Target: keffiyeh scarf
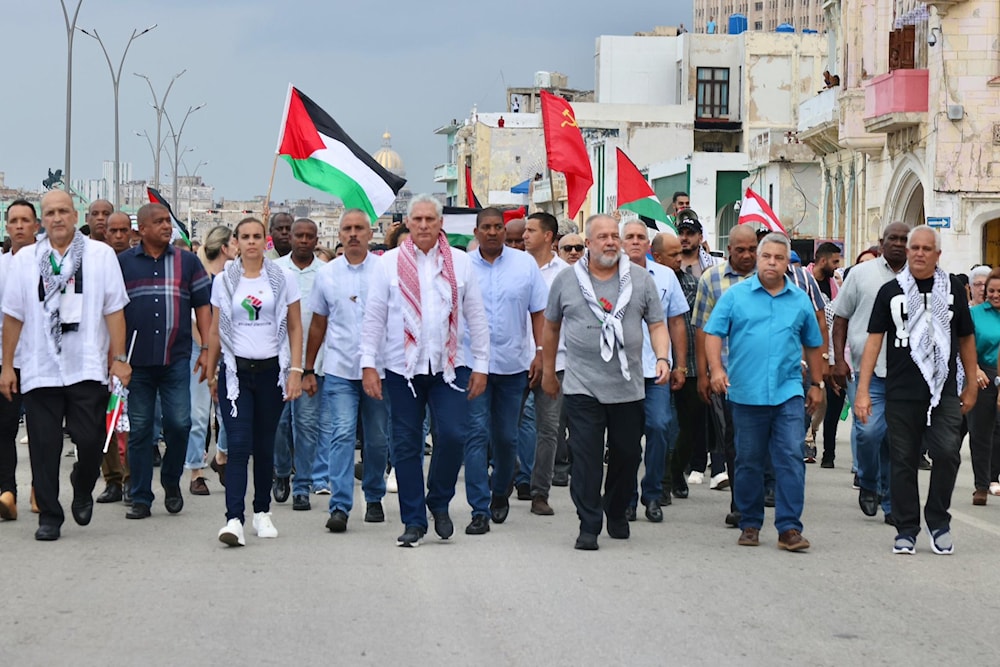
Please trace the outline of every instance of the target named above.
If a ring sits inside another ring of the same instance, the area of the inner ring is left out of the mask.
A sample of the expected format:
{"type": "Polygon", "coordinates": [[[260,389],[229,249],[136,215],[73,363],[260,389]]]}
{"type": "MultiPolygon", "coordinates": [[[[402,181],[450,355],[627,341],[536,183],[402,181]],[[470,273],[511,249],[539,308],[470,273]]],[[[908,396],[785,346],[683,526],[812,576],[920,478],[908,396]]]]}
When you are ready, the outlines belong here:
{"type": "Polygon", "coordinates": [[[596,298],[589,270],[590,250],[572,267],[584,299],[601,324],[600,337],[600,350],[602,359],[606,362],[610,361],[615,351],[618,351],[621,373],[625,380],[631,380],[627,359],[625,353],[622,320],[632,294],[632,282],[630,272],[630,260],[627,254],[621,253],[619,258],[618,271],[619,279],[617,304],[613,305],[603,298],[599,300],[596,298]]]}
{"type": "Polygon", "coordinates": [[[48,317],[49,344],[54,354],[59,357],[61,366],[62,327],[63,323],[60,314],[61,296],[70,281],[75,275],[80,265],[86,246],[86,237],[77,230],[61,262],[57,262],[55,252],[48,244],[38,243],[36,257],[44,292],[43,309],[48,317]]]}
{"type": "Polygon", "coordinates": [[[927,425],[931,425],[931,412],[939,403],[949,371],[949,360],[951,356],[951,342],[949,308],[950,280],[947,274],[940,268],[935,269],[932,291],[928,294],[921,293],[908,266],[895,277],[906,297],[907,317],[907,336],[910,355],[930,389],[931,399],[927,414],[927,425]],[[926,306],[930,299],[930,308],[926,306]]]}

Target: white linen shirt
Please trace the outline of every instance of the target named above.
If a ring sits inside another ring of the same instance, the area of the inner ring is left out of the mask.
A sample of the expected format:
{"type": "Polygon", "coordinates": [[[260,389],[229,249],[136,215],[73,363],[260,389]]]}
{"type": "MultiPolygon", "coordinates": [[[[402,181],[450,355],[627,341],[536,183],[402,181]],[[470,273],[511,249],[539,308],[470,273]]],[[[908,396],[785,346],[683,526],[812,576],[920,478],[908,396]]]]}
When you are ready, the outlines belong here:
{"type": "MultiPolygon", "coordinates": [[[[291,274],[297,279],[300,295],[300,306],[303,336],[302,360],[292,360],[292,366],[300,366],[304,368],[306,353],[306,346],[313,312],[310,297],[320,269],[327,265],[317,258],[314,258],[311,264],[302,270],[293,263],[290,253],[274,261],[275,264],[285,270],[286,274],[291,274]]],[[[317,375],[322,375],[324,352],[322,345],[315,361],[315,368],[317,375]]]]}
{"type": "Polygon", "coordinates": [[[44,387],[65,387],[85,381],[96,381],[107,385],[109,375],[108,356],[110,337],[104,317],[123,309],[129,301],[116,255],[109,245],[87,239],[82,262],[82,310],[78,330],[62,333],[61,367],[49,344],[48,319],[39,296],[40,275],[38,262],[52,251],[49,240],[45,237],[32,246],[25,247],[11,259],[3,295],[2,311],[23,323],[18,349],[21,355],[21,393],[44,387]]]}
{"type": "MultiPolygon", "coordinates": [[[[384,253],[372,276],[362,328],[361,368],[378,368],[377,359],[381,356],[386,370],[405,376],[406,364],[404,346],[403,304],[399,286],[398,263],[399,248],[384,253]]],[[[436,245],[426,253],[416,247],[416,261],[420,285],[422,316],[414,374],[443,373],[446,360],[445,343],[447,336],[450,305],[437,285],[439,251],[436,245]]],[[[469,257],[463,252],[452,247],[451,252],[458,292],[458,323],[459,353],[455,366],[469,366],[473,372],[487,374],[489,370],[490,346],[489,326],[478,285],[473,274],[469,257]],[[467,359],[462,358],[462,341],[467,331],[471,340],[467,359]]]]}
{"type": "MultiPolygon", "coordinates": [[[[673,271],[647,259],[645,269],[653,278],[664,313],[664,325],[668,324],[668,318],[684,314],[690,310],[685,296],[677,278],[673,271]]],[[[643,373],[645,378],[656,378],[656,355],[652,348],[647,324],[643,322],[643,373]]],[[[668,348],[667,359],[672,359],[672,342],[668,337],[668,348]]],[[[635,270],[637,265],[633,265],[632,270],[635,270]]],[[[688,360],[689,365],[693,360],[688,360]]]]}
{"type": "MultiPolygon", "coordinates": [[[[492,263],[483,258],[478,249],[468,255],[482,295],[490,330],[490,347],[489,372],[500,375],[511,375],[527,371],[534,356],[534,348],[529,314],[543,311],[547,303],[548,287],[534,258],[523,251],[505,246],[492,263]]],[[[467,352],[469,342],[465,340],[467,352]]]]}
{"type": "MultiPolygon", "coordinates": [[[[0,254],[0,304],[2,304],[3,295],[8,275],[11,269],[10,266],[14,256],[11,252],[0,254]]],[[[15,350],[13,366],[19,369],[23,360],[22,346],[18,345],[15,350]]],[[[3,317],[0,313],[0,355],[2,355],[2,333],[3,317]]]]}
{"type": "MultiPolygon", "coordinates": [[[[361,353],[362,329],[371,280],[382,257],[369,252],[361,263],[354,265],[349,262],[346,256],[341,256],[322,266],[316,276],[309,306],[313,313],[327,318],[327,325],[321,354],[325,352],[324,372],[335,377],[351,380],[361,380],[361,353]]],[[[377,355],[375,367],[380,377],[384,377],[381,355],[377,355]]],[[[317,355],[316,370],[321,369],[317,355]]]]}

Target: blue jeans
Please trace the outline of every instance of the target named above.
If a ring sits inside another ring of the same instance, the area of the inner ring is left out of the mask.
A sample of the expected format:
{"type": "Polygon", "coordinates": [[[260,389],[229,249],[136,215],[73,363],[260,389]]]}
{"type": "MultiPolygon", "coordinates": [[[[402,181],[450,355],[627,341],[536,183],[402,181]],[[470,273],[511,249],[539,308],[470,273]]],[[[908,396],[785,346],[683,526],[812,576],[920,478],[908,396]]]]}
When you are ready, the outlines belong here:
{"type": "MultiPolygon", "coordinates": [[[[292,495],[308,495],[316,480],[314,469],[318,445],[321,436],[320,415],[323,404],[322,395],[325,379],[321,376],[317,376],[317,392],[312,397],[304,393],[297,399],[286,403],[279,421],[275,439],[275,475],[281,477],[288,477],[291,473],[291,468],[294,460],[295,477],[292,486],[292,495]],[[290,450],[290,442],[294,444],[294,454],[290,450]]],[[[322,477],[321,486],[325,488],[329,482],[322,477]]]]}
{"type": "Polygon", "coordinates": [[[802,530],[801,517],[804,504],[805,466],[802,454],[802,436],[805,427],[803,398],[799,395],[775,406],[756,406],[730,402],[735,428],[736,463],[735,470],[734,498],[737,509],[742,515],[739,528],[761,528],[764,520],[764,471],[766,460],[771,458],[775,475],[775,526],[779,534],[791,529],[802,530]]]}
{"type": "Polygon", "coordinates": [[[364,471],[362,485],[366,502],[380,502],[385,494],[385,473],[388,455],[389,408],[387,401],[373,399],[365,394],[360,380],[350,380],[330,375],[326,377],[322,390],[322,410],[325,417],[320,428],[320,450],[326,450],[328,455],[331,496],[329,503],[329,511],[341,510],[349,515],[353,505],[354,485],[355,439],[356,435],[359,403],[364,437],[364,471]]]}
{"type": "Polygon", "coordinates": [[[213,405],[207,381],[199,382],[200,374],[193,374],[194,367],[200,353],[200,347],[197,343],[193,343],[192,357],[190,361],[191,374],[190,379],[191,413],[191,424],[184,468],[191,470],[207,468],[206,457],[206,445],[210,421],[211,410],[213,405]]]}
{"type": "Polygon", "coordinates": [[[254,460],[253,467],[254,489],[253,512],[266,512],[270,509],[275,433],[284,405],[281,388],[277,385],[278,369],[238,372],[237,377],[240,389],[236,404],[238,414],[234,418],[227,394],[226,370],[224,365],[219,368],[219,380],[217,392],[228,441],[228,457],[226,473],[226,520],[237,518],[244,523],[245,499],[248,480],[248,464],[252,454],[254,460]]]}
{"type": "Polygon", "coordinates": [[[467,499],[472,509],[472,515],[489,516],[490,495],[507,497],[514,478],[518,441],[518,426],[522,399],[527,383],[527,371],[511,375],[489,374],[486,389],[482,395],[469,402],[468,419],[469,424],[465,445],[465,478],[467,499]],[[494,465],[491,483],[488,470],[488,445],[492,445],[494,465]]]}
{"type": "MultiPolygon", "coordinates": [[[[455,490],[458,474],[463,462],[463,453],[468,427],[469,402],[466,393],[454,389],[445,382],[441,373],[433,375],[415,375],[409,383],[403,376],[387,370],[382,392],[391,406],[390,414],[393,464],[396,471],[401,520],[405,526],[427,529],[428,523],[426,513],[428,509],[433,513],[446,512],[455,490]],[[434,422],[434,443],[425,496],[423,471],[425,411],[428,405],[434,422]]],[[[455,386],[467,388],[471,370],[465,366],[456,368],[455,386]]]]}
{"type": "Polygon", "coordinates": [[[514,482],[515,486],[521,484],[530,484],[533,472],[537,437],[537,433],[535,421],[535,396],[533,392],[528,392],[527,397],[523,404],[518,431],[517,456],[518,464],[514,482]]]}
{"type": "MultiPolygon", "coordinates": [[[[855,417],[852,433],[856,446],[855,465],[860,488],[874,492],[881,496],[881,506],[885,514],[891,513],[891,495],[890,491],[891,461],[885,416],[885,380],[872,375],[869,391],[871,402],[871,413],[866,424],[861,424],[855,417]]],[[[851,406],[855,404],[857,385],[857,379],[852,379],[848,384],[847,390],[851,406]]]]}
{"type": "Polygon", "coordinates": [[[129,387],[128,411],[131,430],[128,442],[128,454],[131,471],[131,486],[133,502],[151,507],[154,499],[152,488],[153,467],[152,460],[154,408],[158,394],[163,408],[162,421],[166,448],[163,454],[160,475],[161,484],[165,489],[179,486],[184,465],[191,426],[190,360],[183,357],[166,366],[134,366],[129,387]]]}
{"type": "MultiPolygon", "coordinates": [[[[663,493],[662,483],[666,464],[672,451],[676,428],[671,401],[671,394],[669,384],[656,385],[654,378],[646,378],[644,407],[645,413],[645,454],[644,458],[645,472],[641,482],[641,501],[645,506],[652,500],[659,500],[663,493]]],[[[639,501],[639,493],[633,492],[632,507],[639,501]]]]}

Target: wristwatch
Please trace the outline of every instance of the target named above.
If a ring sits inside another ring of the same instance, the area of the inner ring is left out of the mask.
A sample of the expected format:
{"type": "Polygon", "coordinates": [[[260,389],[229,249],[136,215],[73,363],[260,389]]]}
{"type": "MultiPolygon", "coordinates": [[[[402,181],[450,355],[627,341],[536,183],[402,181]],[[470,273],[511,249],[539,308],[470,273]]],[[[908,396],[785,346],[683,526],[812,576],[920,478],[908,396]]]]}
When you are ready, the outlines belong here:
{"type": "Polygon", "coordinates": [[[830,356],[829,354],[824,352],[822,355],[821,355],[824,360],[828,361],[830,360],[830,356]]]}
{"type": "Polygon", "coordinates": [[[819,382],[811,382],[811,387],[816,387],[821,389],[825,389],[825,384],[824,380],[819,382]]]}
{"type": "Polygon", "coordinates": [[[127,363],[128,359],[127,355],[121,354],[120,355],[116,355],[113,357],[113,361],[121,362],[123,363],[127,363]]]}

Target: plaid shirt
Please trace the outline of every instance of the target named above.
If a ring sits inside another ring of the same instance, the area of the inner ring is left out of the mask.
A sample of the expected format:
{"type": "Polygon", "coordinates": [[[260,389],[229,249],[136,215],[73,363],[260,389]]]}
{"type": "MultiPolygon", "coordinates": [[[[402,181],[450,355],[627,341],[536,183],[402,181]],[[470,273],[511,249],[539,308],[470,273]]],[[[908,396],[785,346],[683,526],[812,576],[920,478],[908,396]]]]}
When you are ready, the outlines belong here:
{"type": "Polygon", "coordinates": [[[126,340],[131,341],[133,332],[137,332],[134,351],[131,361],[131,366],[164,366],[178,360],[190,358],[192,349],[192,309],[210,304],[211,282],[200,261],[195,254],[168,246],[157,259],[145,253],[141,244],[119,254],[118,258],[130,302],[124,309],[127,328],[126,340]]]}
{"type": "Polygon", "coordinates": [[[685,377],[695,377],[697,374],[697,367],[695,353],[695,338],[694,329],[691,316],[694,305],[699,281],[688,271],[683,270],[675,272],[689,307],[688,312],[684,313],[684,318],[687,331],[687,358],[686,362],[688,371],[685,377]]]}
{"type": "MultiPolygon", "coordinates": [[[[692,318],[692,326],[703,330],[715,305],[724,292],[732,286],[754,275],[755,270],[744,276],[733,271],[728,261],[706,269],[699,279],[692,318]]],[[[723,366],[728,365],[728,340],[723,340],[722,359],[723,366]]]]}

